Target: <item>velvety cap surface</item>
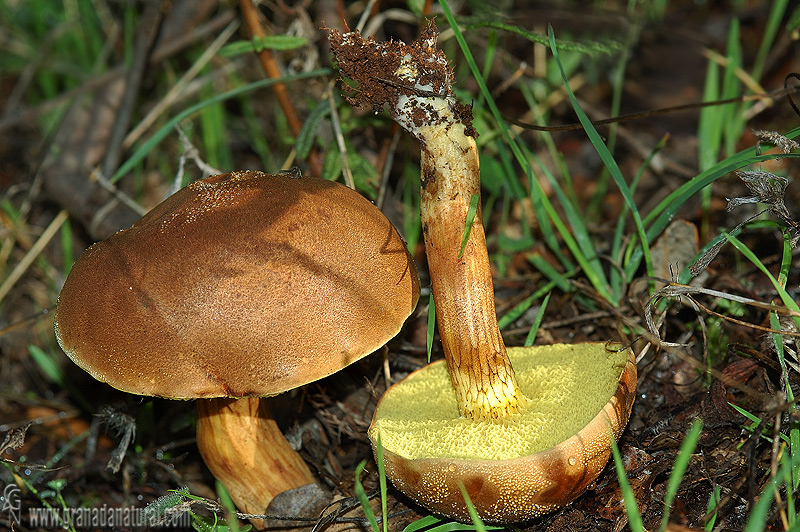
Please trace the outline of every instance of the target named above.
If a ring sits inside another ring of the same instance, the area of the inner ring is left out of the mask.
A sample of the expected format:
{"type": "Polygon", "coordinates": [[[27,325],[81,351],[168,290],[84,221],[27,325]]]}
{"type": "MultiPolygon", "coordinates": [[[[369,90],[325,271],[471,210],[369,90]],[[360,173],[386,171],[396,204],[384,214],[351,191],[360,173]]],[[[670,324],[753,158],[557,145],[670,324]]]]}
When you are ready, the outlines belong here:
{"type": "Polygon", "coordinates": [[[70,358],[96,378],[126,392],[175,398],[273,395],[332,374],[378,348],[395,335],[416,304],[419,290],[417,271],[400,236],[379,210],[353,190],[327,180],[250,172],[237,172],[194,182],[156,207],[132,227],[90,247],[73,266],[60,295],[55,319],[57,340],[70,358]]]}

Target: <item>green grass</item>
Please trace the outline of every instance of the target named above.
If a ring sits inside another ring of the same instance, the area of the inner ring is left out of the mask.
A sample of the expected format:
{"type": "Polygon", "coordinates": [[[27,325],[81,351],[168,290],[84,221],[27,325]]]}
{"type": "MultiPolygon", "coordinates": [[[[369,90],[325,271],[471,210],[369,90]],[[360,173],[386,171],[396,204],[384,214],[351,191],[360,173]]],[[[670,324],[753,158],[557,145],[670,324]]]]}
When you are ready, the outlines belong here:
{"type": "MultiPolygon", "coordinates": [[[[800,486],[800,425],[797,402],[789,382],[789,369],[785,360],[784,328],[776,311],[771,311],[769,317],[774,348],[781,371],[782,389],[778,407],[788,415],[788,426],[782,428],[774,426],[736,404],[730,405],[751,423],[743,427],[755,437],[760,437],[772,444],[773,458],[779,466],[776,474],[771,474],[756,503],[751,510],[745,530],[749,532],[766,530],[767,516],[773,502],[781,501],[782,505],[777,509],[785,530],[794,530],[800,526],[800,511],[795,504],[800,486]]],[[[755,266],[769,281],[783,304],[791,311],[800,312],[800,307],[788,292],[786,286],[792,261],[791,233],[783,229],[783,252],[777,274],[773,274],[755,254],[739,239],[727,233],[722,234],[743,257],[755,266]]],[[[689,453],[690,432],[678,456],[668,486],[662,531],[668,521],[668,508],[674,497],[670,495],[677,487],[680,477],[676,472],[685,470],[685,452],[689,453]]],[[[708,501],[710,519],[707,525],[718,517],[711,513],[718,503],[718,494],[708,501]]],[[[629,520],[637,520],[632,508],[628,507],[629,520]]],[[[796,326],[800,319],[795,314],[794,321],[796,326]]],[[[621,464],[617,463],[619,473],[621,464]]]]}
{"type": "MultiPolygon", "coordinates": [[[[529,259],[551,283],[564,291],[570,291],[570,277],[577,272],[586,278],[598,295],[614,306],[620,305],[628,283],[644,269],[645,275],[652,275],[649,247],[679,210],[697,197],[708,207],[713,193],[711,185],[736,170],[774,158],[795,157],[799,154],[758,156],[754,147],[737,152],[733,148],[744,131],[743,113],[752,103],[703,108],[698,131],[700,172],[668,195],[648,212],[640,213],[633,194],[650,159],[630,182],[623,176],[613,156],[613,140],[606,144],[581,108],[570,87],[568,70],[561,58],[565,49],[550,30],[548,42],[565,91],[591,143],[603,162],[605,172],[624,200],[624,208],[616,223],[611,256],[620,267],[612,269],[602,261],[597,250],[602,247],[589,230],[585,209],[579,204],[564,165],[557,166],[563,174],[556,176],[510,128],[501,115],[484,79],[485,71],[480,69],[447,4],[442,2],[444,13],[480,91],[476,112],[490,132],[484,143],[497,158],[491,162],[480,160],[485,173],[489,167],[491,177],[483,184],[493,196],[501,190],[519,200],[527,196],[532,202],[543,238],[561,265],[561,271],[535,254],[529,259]],[[514,171],[512,161],[528,176],[528,190],[523,193],[512,182],[514,171]],[[533,164],[550,185],[556,201],[552,203],[534,176],[533,164]],[[624,241],[624,230],[631,222],[635,228],[635,238],[624,241]],[[491,118],[481,116],[481,104],[487,107],[491,118]],[[498,176],[506,176],[506,182],[498,182],[498,176]]],[[[735,97],[743,93],[737,74],[743,69],[740,30],[734,18],[729,28],[725,67],[720,78],[718,64],[709,60],[704,97],[708,101],[735,97]]],[[[672,504],[700,433],[700,425],[694,425],[679,453],[668,484],[661,529],[666,529],[672,504]]],[[[734,237],[725,235],[743,256],[754,264],[767,276],[786,307],[797,311],[797,305],[784,288],[792,256],[787,237],[779,280],[772,276],[750,250],[734,237]]],[[[785,436],[786,450],[781,461],[785,484],[796,491],[798,480],[794,459],[800,449],[800,433],[795,423],[785,436]]],[[[775,37],[775,21],[784,14],[786,3],[774,3],[770,13],[769,30],[763,39],[760,55],[752,69],[751,77],[758,80],[763,64],[763,50],[769,49],[775,37]]],[[[632,531],[644,530],[632,491],[622,488],[632,531]]],[[[793,413],[795,405],[783,358],[781,335],[776,335],[775,342],[783,373],[784,393],[793,413]]],[[[748,529],[757,529],[755,523],[764,523],[770,497],[762,495],[749,521],[748,529]]],[[[536,299],[532,295],[499,319],[502,326],[514,322],[536,299]]],[[[787,495],[789,527],[793,527],[796,521],[793,496],[787,495]]],[[[718,505],[719,491],[708,502],[709,513],[718,505]]],[[[765,494],[783,478],[779,473],[764,490],[765,494]]],[[[533,90],[526,92],[532,110],[536,103],[533,90]]],[[[625,484],[617,451],[615,456],[621,483],[625,484]]],[[[800,128],[784,134],[790,138],[797,137],[800,128]]],[[[689,279],[684,269],[679,280],[685,282],[689,279]]],[[[516,31],[504,26],[496,26],[502,31],[516,31]]],[[[651,157],[661,149],[662,145],[654,147],[651,157]]],[[[712,528],[715,516],[707,524],[707,530],[712,528]]],[[[605,185],[598,189],[605,194],[605,185]]]]}
{"type": "MultiPolygon", "coordinates": [[[[733,105],[707,108],[702,111],[700,132],[701,172],[674,191],[647,213],[639,212],[633,193],[651,159],[662,147],[663,143],[654,147],[650,156],[629,185],[616,163],[611,151],[580,107],[569,85],[569,72],[576,67],[574,52],[569,67],[565,67],[561,42],[551,33],[547,41],[553,54],[553,64],[576,113],[593,146],[602,160],[604,168],[624,200],[624,209],[616,222],[617,229],[612,244],[611,259],[619,266],[613,267],[602,260],[597,250],[604,245],[589,232],[585,208],[577,202],[570,185],[571,179],[561,165],[562,175],[555,175],[506,123],[484,80],[483,73],[476,61],[447,4],[442,2],[443,10],[471,72],[480,90],[479,100],[475,103],[476,122],[489,130],[485,141],[483,128],[479,149],[497,154],[499,161],[488,162],[485,156],[481,158],[483,184],[490,192],[503,190],[519,200],[529,196],[545,242],[559,260],[564,271],[570,271],[577,266],[600,296],[614,306],[620,305],[627,286],[644,266],[644,274],[652,274],[648,248],[678,211],[700,193],[709,198],[710,184],[729,175],[731,171],[774,158],[770,156],[755,156],[755,147],[730,154],[717,163],[716,158],[723,141],[730,152],[733,143],[742,135],[743,123],[740,117],[744,106],[733,105]],[[558,202],[553,204],[535,177],[534,167],[549,182],[558,202]],[[512,160],[528,178],[528,191],[521,190],[515,180],[512,160]],[[627,225],[631,221],[636,229],[635,238],[625,243],[623,228],[627,225]],[[489,116],[482,116],[481,102],[488,108],[489,116]],[[570,251],[568,255],[563,252],[564,246],[570,251]]],[[[734,22],[729,33],[728,62],[721,91],[717,87],[715,65],[710,66],[706,87],[706,99],[719,99],[739,94],[735,72],[741,65],[738,27],[734,22]]],[[[551,268],[545,274],[563,287],[569,284],[568,277],[551,268]]],[[[528,91],[529,105],[534,106],[533,91],[528,91]]],[[[785,135],[793,139],[800,130],[793,130],[785,135]]],[[[606,188],[600,185],[598,195],[605,194],[606,188]]],[[[548,136],[543,134],[543,140],[553,146],[548,136]]]]}
{"type": "Polygon", "coordinates": [[[366,464],[366,460],[362,461],[358,466],[356,470],[355,481],[355,493],[374,532],[387,532],[388,528],[387,493],[387,481],[384,468],[383,451],[380,434],[377,435],[376,460],[378,470],[379,484],[379,489],[382,517],[381,521],[382,525],[382,530],[378,525],[375,515],[371,507],[367,496],[360,480],[360,476],[366,464]]]}
{"type": "MultiPolygon", "coordinates": [[[[665,494],[663,515],[658,532],[664,532],[669,524],[670,511],[678,492],[682,480],[691,460],[702,430],[702,422],[696,421],[692,425],[683,442],[678,453],[668,480],[665,494]]],[[[635,495],[626,475],[624,465],[617,445],[612,436],[612,454],[621,490],[630,528],[634,532],[644,532],[645,530],[637,504],[635,495]]]]}
{"type": "Polygon", "coordinates": [[[663,532],[669,523],[669,517],[671,509],[677,495],[679,487],[693,454],[699,440],[702,427],[702,422],[696,420],[692,425],[681,446],[672,469],[665,494],[664,505],[664,511],[660,530],[663,532]]]}
{"type": "Polygon", "coordinates": [[[249,83],[203,100],[178,113],[165,124],[136,149],[133,153],[119,168],[110,179],[112,183],[117,181],[135,168],[156,149],[160,142],[169,136],[174,134],[174,128],[187,119],[206,108],[236,97],[282,82],[286,83],[291,81],[323,76],[331,73],[330,69],[319,69],[309,72],[272,79],[267,79],[249,83]]]}
{"type": "MultiPolygon", "coordinates": [[[[792,491],[797,491],[800,486],[800,422],[798,418],[798,406],[791,386],[789,382],[789,371],[785,359],[785,351],[784,336],[780,333],[783,329],[775,312],[770,312],[770,325],[775,332],[771,334],[781,371],[781,379],[787,412],[789,416],[788,438],[783,434],[779,434],[787,440],[788,445],[787,450],[791,466],[788,471],[789,479],[787,484],[792,491]]],[[[754,253],[741,242],[733,237],[727,236],[732,244],[769,279],[784,304],[787,308],[796,312],[800,311],[800,307],[786,290],[786,285],[792,260],[792,250],[789,231],[783,231],[784,238],[783,254],[777,278],[773,276],[762,262],[754,253]]],[[[789,515],[795,520],[800,516],[792,511],[789,515]]],[[[795,325],[800,325],[800,318],[794,317],[795,325]]]]}
{"type": "MultiPolygon", "coordinates": [[[[581,35],[542,34],[504,20],[476,17],[458,20],[446,2],[439,3],[455,39],[447,43],[459,78],[456,89],[460,100],[473,103],[481,160],[485,213],[498,213],[487,220],[487,236],[499,277],[503,278],[520,253],[544,280],[498,319],[505,332],[524,316],[535,314],[524,341],[529,346],[540,331],[552,293],[573,294],[580,309],[605,306],[624,311],[631,281],[653,272],[648,250],[670,221],[696,200],[706,207],[723,193],[712,188],[736,170],[774,159],[775,155],[756,155],[754,147],[735,151],[746,125],[742,117],[753,103],[704,108],[698,115],[698,172],[650,208],[636,196],[653,160],[668,142],[666,138],[655,144],[640,166],[627,176],[617,163],[615,127],[603,139],[588,118],[571,84],[612,67],[610,115],[619,111],[630,58],[649,22],[664,16],[667,2],[629,3],[630,32],[616,40],[581,39],[581,35]],[[583,198],[552,133],[529,134],[515,129],[506,119],[488,81],[494,64],[504,59],[503,38],[510,36],[550,51],[540,79],[523,74],[515,85],[524,103],[521,110],[535,124],[546,125],[554,113],[548,97],[564,95],[603,164],[594,196],[583,198]],[[624,204],[614,220],[602,220],[602,203],[606,194],[620,194],[624,204]],[[594,298],[576,289],[576,281],[590,284],[594,298]],[[529,204],[531,217],[515,213],[529,204]],[[472,79],[479,90],[471,93],[472,79]]],[[[296,98],[305,121],[299,138],[291,139],[280,112],[267,127],[259,117],[261,97],[279,80],[289,84],[328,80],[333,71],[325,66],[276,80],[248,77],[230,67],[259,45],[285,50],[307,46],[307,39],[279,35],[256,44],[243,37],[225,46],[199,71],[192,87],[166,109],[132,146],[110,180],[135,179],[133,198],[141,203],[148,190],[147,177],[155,172],[166,182],[175,175],[180,148],[174,128],[184,128],[208,163],[225,171],[237,167],[236,143],[245,143],[264,170],[278,171],[291,154],[303,160],[314,149],[324,155],[323,178],[342,179],[342,157],[356,175],[358,190],[374,200],[381,182],[373,154],[358,144],[364,131],[388,129],[386,117],[355,113],[335,92],[331,100],[340,117],[344,147],[331,140],[331,103],[308,96],[296,98]]],[[[20,101],[37,112],[34,119],[44,138],[54,135],[70,102],[58,98],[130,59],[140,14],[134,5],[117,5],[121,48],[112,53],[106,48],[110,29],[103,3],[36,1],[0,4],[0,27],[7,34],[0,73],[30,76],[20,101]]],[[[782,490],[782,516],[789,529],[798,529],[797,491],[800,486],[800,437],[796,399],[788,382],[789,368],[782,334],[771,335],[780,369],[780,401],[792,421],[780,429],[737,406],[747,428],[776,446],[777,475],[770,476],[752,509],[746,530],[762,530],[767,517],[776,511],[775,489],[782,490]]],[[[784,0],[771,2],[765,31],[752,64],[747,66],[743,46],[748,40],[733,16],[722,56],[709,59],[702,94],[707,101],[748,93],[742,77],[760,82],[769,53],[778,39],[790,5],[784,0]]],[[[762,274],[786,308],[799,310],[790,286],[792,250],[785,233],[780,265],[773,272],[745,243],[750,232],[766,230],[762,220],[731,234],[722,232],[704,248],[727,241],[743,264],[751,264],[762,274]]],[[[73,221],[56,227],[55,255],[42,254],[31,260],[29,269],[48,281],[52,302],[84,236],[73,221]]],[[[24,353],[35,373],[88,412],[94,407],[71,382],[51,336],[43,336],[24,353]]],[[[416,250],[420,239],[418,164],[413,159],[397,165],[401,224],[410,249],[416,250]]],[[[198,45],[181,58],[167,62],[156,75],[157,90],[166,90],[202,57],[203,47],[198,45]]],[[[409,525],[406,531],[480,530],[478,522],[466,526],[430,516],[409,525]]],[[[30,211],[4,197],[2,211],[17,228],[29,223],[30,211]]],[[[677,464],[670,479],[662,526],[666,523],[683,476],[677,464]]],[[[709,494],[707,531],[724,516],[713,514],[724,495],[716,485],[709,494]]],[[[634,493],[622,489],[632,530],[643,530],[641,516],[636,519],[634,493]]],[[[55,484],[40,492],[43,503],[59,506],[64,485],[55,484]]],[[[236,526],[213,519],[195,521],[198,531],[236,526]]],[[[677,456],[685,468],[693,453],[689,437],[677,456]]],[[[4,248],[2,268],[5,276],[12,270],[16,258],[4,248]]],[[[386,515],[386,478],[379,472],[382,513],[386,515]]],[[[429,356],[433,348],[433,299],[426,346],[429,356]]],[[[685,268],[676,280],[686,284],[691,277],[685,268]]],[[[772,328],[780,331],[778,316],[769,315],[772,328]]],[[[717,234],[706,219],[703,235],[717,234]]],[[[798,127],[785,134],[792,139],[800,134],[798,127]]],[[[69,442],[62,446],[65,453],[78,443],[69,442]]],[[[57,454],[52,464],[59,464],[65,454],[57,454]]],[[[421,1],[408,6],[421,10],[421,1]]]]}

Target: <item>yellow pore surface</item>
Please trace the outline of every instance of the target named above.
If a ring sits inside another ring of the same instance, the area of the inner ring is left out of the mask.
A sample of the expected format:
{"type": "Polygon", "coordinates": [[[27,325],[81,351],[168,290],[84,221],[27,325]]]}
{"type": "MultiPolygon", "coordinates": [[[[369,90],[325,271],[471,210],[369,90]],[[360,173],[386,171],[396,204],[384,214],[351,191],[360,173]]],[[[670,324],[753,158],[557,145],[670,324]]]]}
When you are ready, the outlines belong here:
{"type": "Polygon", "coordinates": [[[587,343],[583,344],[508,348],[508,355],[515,370],[520,387],[527,400],[523,412],[502,420],[473,421],[460,416],[446,366],[443,361],[425,367],[391,388],[380,402],[371,431],[373,439],[380,433],[383,448],[409,459],[445,457],[460,459],[484,459],[497,460],[512,459],[536,453],[554,446],[574,435],[589,423],[616,392],[618,381],[628,357],[627,351],[613,352],[607,351],[604,344],[587,343]]]}

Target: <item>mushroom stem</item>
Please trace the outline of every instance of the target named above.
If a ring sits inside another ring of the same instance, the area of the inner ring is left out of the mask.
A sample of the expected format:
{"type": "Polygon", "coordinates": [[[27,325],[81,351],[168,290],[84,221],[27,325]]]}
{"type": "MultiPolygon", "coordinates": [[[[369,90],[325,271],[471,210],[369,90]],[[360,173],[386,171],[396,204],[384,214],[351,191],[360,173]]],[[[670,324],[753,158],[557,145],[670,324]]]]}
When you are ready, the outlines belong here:
{"type": "MultiPolygon", "coordinates": [[[[274,497],[285,491],[316,482],[304,461],[290,446],[271,415],[266,400],[255,397],[237,399],[227,398],[197,399],[197,444],[203,459],[214,476],[223,483],[237,506],[243,513],[263,514],[274,497]]],[[[252,523],[257,527],[264,526],[258,519],[252,523]]]]}
{"type": "Polygon", "coordinates": [[[439,331],[445,356],[461,414],[476,419],[504,417],[518,411],[523,397],[520,391],[497,324],[492,279],[480,209],[480,181],[477,149],[474,138],[465,134],[465,126],[455,119],[449,99],[411,97],[408,104],[413,111],[423,109],[436,115],[430,120],[432,125],[416,127],[413,132],[420,140],[422,146],[421,167],[421,218],[439,331]],[[478,198],[478,208],[469,231],[469,237],[461,254],[462,239],[468,222],[468,212],[473,196],[478,198]]]}
{"type": "Polygon", "coordinates": [[[479,206],[470,229],[468,239],[462,253],[462,242],[472,198],[480,199],[480,181],[478,157],[471,120],[471,109],[455,100],[451,86],[452,74],[445,56],[436,49],[436,26],[431,22],[417,41],[409,45],[399,42],[378,42],[371,38],[364,40],[358,32],[343,34],[331,31],[330,42],[341,72],[358,83],[358,91],[348,99],[357,105],[372,105],[376,111],[388,102],[393,118],[420,141],[422,150],[421,167],[421,217],[439,330],[450,376],[462,415],[474,419],[503,418],[518,411],[525,401],[508,358],[497,323],[490,266],[479,206]]]}

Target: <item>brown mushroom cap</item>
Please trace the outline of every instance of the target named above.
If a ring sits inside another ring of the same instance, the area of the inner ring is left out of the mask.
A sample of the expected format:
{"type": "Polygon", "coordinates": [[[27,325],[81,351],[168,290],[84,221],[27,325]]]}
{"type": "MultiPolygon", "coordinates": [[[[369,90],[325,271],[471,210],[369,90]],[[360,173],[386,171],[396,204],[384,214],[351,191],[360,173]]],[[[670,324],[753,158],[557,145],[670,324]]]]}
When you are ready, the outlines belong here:
{"type": "Polygon", "coordinates": [[[191,184],[164,201],[130,228],[90,247],[73,266],[60,295],[55,320],[57,340],[71,359],[95,378],[130,393],[183,399],[274,395],[332,374],[375,350],[395,335],[416,304],[419,290],[418,274],[401,237],[377,208],[353,190],[328,180],[244,171],[208,178],[191,184]]]}
{"type": "Polygon", "coordinates": [[[513,427],[520,415],[501,420],[470,421],[458,419],[455,395],[451,390],[441,394],[450,384],[442,361],[424,367],[397,384],[386,393],[379,404],[369,433],[374,447],[380,432],[387,476],[399,490],[430,510],[458,520],[469,521],[470,517],[460,487],[464,486],[479,516],[489,523],[511,523],[525,521],[564,506],[579,496],[600,473],[611,455],[610,436],[618,439],[627,423],[635,395],[636,365],[632,351],[607,352],[604,344],[563,345],[509,348],[508,352],[529,402],[523,415],[529,415],[548,400],[563,409],[560,413],[540,415],[548,424],[535,429],[528,425],[513,427]],[[455,419],[456,425],[442,430],[431,416],[416,414],[421,421],[412,429],[400,416],[410,420],[415,416],[407,407],[401,415],[387,403],[409,404],[408,396],[392,397],[397,390],[433,371],[438,373],[436,391],[421,383],[417,391],[409,391],[419,403],[434,404],[430,409],[442,413],[438,417],[455,419]],[[585,397],[599,380],[607,382],[610,375],[611,388],[592,413],[580,412],[595,401],[585,397]],[[444,443],[454,439],[450,451],[441,451],[431,452],[434,442],[444,443]],[[476,449],[506,458],[488,459],[472,456],[476,449]],[[526,377],[531,360],[537,360],[539,375],[526,377]],[[537,443],[532,444],[533,453],[527,442],[516,441],[536,432],[537,443]],[[588,356],[600,360],[601,364],[585,364],[577,359],[588,356]],[[428,441],[424,445],[415,440],[414,431],[428,441]],[[390,437],[387,432],[400,432],[399,439],[390,437]],[[578,420],[579,431],[568,428],[578,420]],[[566,386],[564,376],[574,382],[566,386]],[[555,437],[556,445],[545,443],[555,437]],[[448,455],[454,447],[458,456],[448,455]],[[393,427],[405,426],[402,430],[392,431],[393,427]],[[600,376],[593,367],[600,367],[600,376]],[[381,423],[391,417],[391,423],[381,423]],[[419,393],[428,387],[428,393],[419,393]]]}

